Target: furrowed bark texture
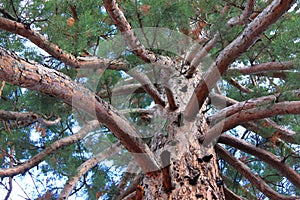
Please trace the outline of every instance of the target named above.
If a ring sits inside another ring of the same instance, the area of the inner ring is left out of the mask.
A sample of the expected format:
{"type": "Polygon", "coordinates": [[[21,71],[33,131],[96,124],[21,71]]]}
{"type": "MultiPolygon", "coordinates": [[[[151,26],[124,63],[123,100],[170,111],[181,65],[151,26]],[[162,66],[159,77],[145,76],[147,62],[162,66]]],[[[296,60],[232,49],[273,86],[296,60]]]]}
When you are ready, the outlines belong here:
{"type": "Polygon", "coordinates": [[[174,112],[166,112],[164,116],[167,119],[166,130],[162,130],[155,135],[150,145],[151,150],[155,153],[156,157],[161,158],[162,168],[160,173],[149,174],[144,177],[141,184],[144,189],[144,194],[143,199],[201,199],[224,199],[223,186],[216,184],[221,178],[218,169],[216,155],[213,148],[210,147],[206,148],[200,145],[197,139],[197,135],[202,135],[208,127],[203,113],[198,115],[197,120],[190,122],[182,119],[182,113],[188,101],[186,97],[192,94],[195,83],[199,81],[200,77],[199,73],[194,74],[193,78],[188,79],[177,71],[168,80],[170,89],[175,95],[176,103],[179,109],[174,112]]]}

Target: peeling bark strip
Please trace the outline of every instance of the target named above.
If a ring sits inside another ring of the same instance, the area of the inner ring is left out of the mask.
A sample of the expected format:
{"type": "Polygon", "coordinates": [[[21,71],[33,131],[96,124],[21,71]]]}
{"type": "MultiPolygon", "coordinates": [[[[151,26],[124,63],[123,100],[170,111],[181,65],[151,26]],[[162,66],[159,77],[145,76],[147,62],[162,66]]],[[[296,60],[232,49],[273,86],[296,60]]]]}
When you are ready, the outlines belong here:
{"type": "Polygon", "coordinates": [[[189,102],[185,110],[184,114],[186,118],[190,120],[194,119],[202,106],[211,88],[213,88],[217,82],[221,77],[217,74],[223,75],[227,69],[230,64],[243,53],[255,43],[258,38],[267,28],[278,20],[284,13],[288,11],[291,6],[295,3],[295,0],[275,0],[266,8],[245,28],[241,35],[228,45],[220,54],[217,58],[215,62],[208,70],[205,74],[203,78],[199,83],[195,89],[194,93],[189,102]]]}
{"type": "Polygon", "coordinates": [[[271,199],[282,200],[295,200],[299,199],[299,197],[295,197],[285,196],[280,194],[275,191],[268,185],[264,182],[262,178],[255,174],[243,163],[234,157],[227,151],[222,147],[216,144],[215,148],[217,153],[228,163],[239,172],[246,178],[261,191],[268,197],[271,199]]]}
{"type": "Polygon", "coordinates": [[[137,132],[128,122],[128,121],[106,102],[94,94],[89,90],[76,83],[67,76],[55,70],[47,68],[37,63],[34,65],[25,61],[18,56],[7,51],[0,47],[0,79],[4,80],[12,84],[30,89],[39,91],[53,96],[62,100],[66,103],[75,107],[87,113],[93,117],[96,116],[99,122],[105,124],[115,135],[133,156],[145,173],[160,169],[160,165],[147,145],[142,140],[137,132]]]}
{"type": "Polygon", "coordinates": [[[81,129],[78,133],[68,137],[66,137],[56,141],[49,146],[47,147],[41,152],[37,155],[31,158],[31,159],[20,165],[6,169],[0,169],[0,177],[11,177],[18,174],[22,174],[38,164],[44,160],[46,156],[48,156],[53,153],[59,149],[71,144],[75,143],[79,141],[85,137],[90,131],[96,128],[99,124],[100,123],[96,120],[90,122],[81,129]]]}

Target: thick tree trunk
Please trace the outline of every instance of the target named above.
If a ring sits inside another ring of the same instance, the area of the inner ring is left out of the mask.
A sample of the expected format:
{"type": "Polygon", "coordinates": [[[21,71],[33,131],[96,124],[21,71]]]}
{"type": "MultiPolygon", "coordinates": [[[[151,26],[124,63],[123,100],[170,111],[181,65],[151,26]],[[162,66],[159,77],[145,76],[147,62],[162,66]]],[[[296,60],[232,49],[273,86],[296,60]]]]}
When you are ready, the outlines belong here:
{"type": "MultiPolygon", "coordinates": [[[[175,145],[172,149],[169,163],[168,153],[162,152],[161,157],[164,161],[168,165],[163,169],[163,173],[154,173],[144,177],[142,184],[144,188],[144,199],[225,199],[222,186],[222,179],[219,174],[216,156],[213,148],[206,148],[200,145],[197,139],[197,135],[201,133],[195,123],[187,123],[182,127],[176,127],[173,123],[170,127],[172,133],[177,135],[180,140],[174,141],[175,145]],[[167,174],[164,173],[165,170],[167,174]]],[[[205,121],[200,125],[202,130],[204,130],[206,126],[205,121]]],[[[169,138],[165,140],[169,143],[169,138]]]]}
{"type": "MultiPolygon", "coordinates": [[[[169,86],[170,90],[176,94],[177,105],[179,106],[179,110],[166,115],[167,120],[166,129],[156,134],[150,145],[150,147],[157,157],[160,158],[163,168],[161,172],[145,174],[141,184],[143,188],[143,199],[219,199],[225,199],[223,190],[222,181],[218,168],[216,155],[213,146],[205,147],[200,144],[198,140],[199,136],[204,134],[208,127],[203,110],[205,110],[205,104],[194,121],[189,121],[182,119],[184,115],[182,112],[188,102],[187,102],[193,91],[196,82],[199,81],[200,76],[199,72],[195,74],[194,78],[190,79],[186,79],[182,74],[175,72],[165,84],[169,86]]],[[[166,72],[162,71],[165,77],[166,72]]]]}

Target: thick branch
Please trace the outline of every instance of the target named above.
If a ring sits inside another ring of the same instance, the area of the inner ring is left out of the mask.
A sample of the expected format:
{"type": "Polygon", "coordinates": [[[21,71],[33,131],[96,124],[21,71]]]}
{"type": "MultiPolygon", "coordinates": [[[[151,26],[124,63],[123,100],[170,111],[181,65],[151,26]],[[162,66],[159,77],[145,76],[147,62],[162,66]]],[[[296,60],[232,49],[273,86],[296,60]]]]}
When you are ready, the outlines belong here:
{"type": "Polygon", "coordinates": [[[238,16],[233,18],[228,21],[227,25],[231,27],[238,25],[242,25],[247,23],[248,19],[253,12],[255,4],[255,0],[248,0],[247,3],[247,4],[241,15],[238,16]]]}
{"type": "Polygon", "coordinates": [[[99,122],[105,124],[115,135],[120,141],[133,155],[133,156],[145,173],[148,172],[159,169],[159,165],[153,154],[148,147],[143,141],[135,129],[130,125],[128,121],[106,102],[94,94],[86,88],[75,82],[65,75],[52,69],[50,69],[38,64],[33,65],[27,62],[16,55],[6,51],[2,48],[0,48],[0,79],[4,80],[12,84],[33,90],[37,90],[55,97],[62,100],[66,103],[71,105],[87,113],[93,117],[96,115],[99,122]]]}
{"type": "MultiPolygon", "coordinates": [[[[199,65],[201,61],[211,50],[215,45],[217,41],[218,35],[217,33],[210,41],[199,49],[196,49],[199,51],[197,52],[192,51],[188,53],[187,57],[185,62],[191,66],[187,73],[186,78],[192,78],[193,75],[195,71],[199,65]]],[[[197,46],[198,48],[198,45],[197,46]]]]}
{"type": "Polygon", "coordinates": [[[215,125],[209,129],[205,135],[205,140],[204,144],[207,145],[211,143],[211,142],[219,137],[221,133],[226,131],[230,129],[247,121],[255,120],[260,119],[266,118],[278,115],[291,114],[300,114],[300,101],[293,101],[289,102],[283,102],[271,104],[264,107],[263,106],[246,110],[242,110],[222,120],[215,125]]]}
{"type": "MultiPolygon", "coordinates": [[[[262,120],[242,123],[241,125],[250,130],[254,132],[263,132],[263,129],[267,128],[269,129],[273,129],[274,131],[275,132],[279,134],[278,137],[283,140],[290,143],[297,143],[296,137],[296,133],[293,131],[285,129],[280,126],[273,121],[269,119],[262,119],[262,120]]],[[[224,101],[227,107],[240,102],[225,96],[216,94],[211,94],[209,98],[214,99],[210,101],[216,106],[222,109],[224,105],[224,101]]],[[[224,112],[222,116],[218,114],[214,116],[209,117],[207,121],[218,121],[217,117],[215,116],[219,116],[219,120],[224,119],[225,117],[226,112],[224,112]]]]}
{"type": "Polygon", "coordinates": [[[107,158],[112,156],[118,152],[121,148],[120,147],[120,143],[117,143],[115,144],[103,151],[99,153],[82,164],[80,166],[77,170],[77,174],[68,180],[65,185],[63,190],[62,190],[58,199],[61,200],[68,199],[69,196],[72,191],[76,185],[76,184],[84,174],[86,174],[89,170],[95,166],[100,162],[107,158]]]}
{"type": "Polygon", "coordinates": [[[239,74],[246,75],[255,74],[259,74],[265,72],[274,72],[278,71],[294,69],[295,65],[294,66],[294,61],[289,61],[287,62],[272,62],[264,63],[246,67],[231,68],[226,71],[226,75],[232,75],[239,74]]]}
{"type": "Polygon", "coordinates": [[[77,142],[84,138],[89,132],[97,127],[99,123],[97,120],[93,120],[83,127],[78,133],[68,137],[66,137],[56,141],[49,146],[47,147],[41,152],[24,163],[15,167],[6,169],[1,169],[0,172],[0,177],[10,177],[18,174],[22,174],[38,164],[43,161],[46,156],[48,156],[53,153],[59,149],[69,145],[77,142]]]}
{"type": "Polygon", "coordinates": [[[155,103],[162,106],[163,107],[165,107],[166,103],[165,102],[161,97],[158,91],[155,87],[151,81],[148,77],[148,76],[138,71],[134,70],[129,70],[131,71],[127,71],[127,73],[142,84],[142,86],[147,93],[152,97],[155,103]]]}
{"type": "Polygon", "coordinates": [[[225,186],[224,189],[225,198],[231,200],[247,200],[244,198],[239,196],[230,190],[225,186]]]}
{"type": "Polygon", "coordinates": [[[243,140],[232,136],[227,135],[223,135],[219,138],[218,142],[226,144],[241,150],[256,157],[265,162],[277,170],[284,176],[293,184],[297,187],[300,188],[300,184],[299,179],[300,181],[300,175],[291,168],[285,163],[284,163],[273,154],[268,151],[265,150],[257,147],[251,144],[250,144],[243,140]]]}
{"type": "Polygon", "coordinates": [[[7,31],[20,35],[28,39],[33,43],[48,53],[55,58],[72,67],[81,68],[100,68],[107,69],[105,68],[114,69],[118,69],[118,70],[127,68],[127,64],[120,60],[112,60],[103,58],[91,57],[88,58],[82,57],[77,58],[71,54],[63,51],[60,47],[55,44],[50,42],[47,38],[35,31],[25,26],[21,23],[4,18],[0,16],[0,28],[7,31]]]}
{"type": "MultiPolygon", "coordinates": [[[[273,95],[265,96],[257,98],[251,99],[241,102],[237,102],[228,107],[225,108],[221,110],[216,114],[210,117],[209,116],[210,125],[214,125],[225,118],[230,116],[240,111],[249,109],[263,106],[267,106],[276,102],[281,102],[285,100],[279,97],[283,95],[284,94],[275,94],[273,95]]],[[[289,96],[297,97],[300,98],[300,90],[294,90],[296,91],[289,92],[289,96]]],[[[211,98],[216,98],[217,95],[211,95],[211,98]]]]}
{"type": "Polygon", "coordinates": [[[270,186],[265,183],[264,180],[257,175],[252,172],[246,165],[234,157],[227,151],[222,147],[218,145],[215,146],[215,147],[217,154],[235,169],[239,172],[246,178],[263,193],[268,197],[271,199],[291,200],[295,200],[299,198],[300,197],[290,197],[282,195],[273,190],[270,186]]]}
{"type": "Polygon", "coordinates": [[[32,123],[39,122],[43,124],[44,125],[49,126],[57,124],[62,119],[60,118],[59,118],[53,121],[46,120],[41,117],[41,116],[36,113],[30,112],[17,112],[0,110],[0,119],[7,120],[26,121],[24,122],[32,123]]]}
{"type": "Polygon", "coordinates": [[[224,74],[230,64],[243,53],[255,43],[259,37],[268,27],[274,23],[294,4],[295,0],[275,0],[249,24],[240,35],[223,50],[217,58],[213,65],[209,68],[207,72],[199,83],[196,87],[192,96],[185,110],[184,114],[187,119],[190,120],[195,118],[203,104],[211,88],[213,88],[222,75],[224,74]]]}
{"type": "Polygon", "coordinates": [[[115,0],[103,0],[103,3],[108,14],[114,23],[121,33],[123,37],[131,51],[132,51],[140,58],[146,62],[149,63],[155,62],[156,58],[155,54],[153,52],[149,51],[143,46],[135,35],[130,25],[125,17],[123,13],[119,8],[115,0]]]}

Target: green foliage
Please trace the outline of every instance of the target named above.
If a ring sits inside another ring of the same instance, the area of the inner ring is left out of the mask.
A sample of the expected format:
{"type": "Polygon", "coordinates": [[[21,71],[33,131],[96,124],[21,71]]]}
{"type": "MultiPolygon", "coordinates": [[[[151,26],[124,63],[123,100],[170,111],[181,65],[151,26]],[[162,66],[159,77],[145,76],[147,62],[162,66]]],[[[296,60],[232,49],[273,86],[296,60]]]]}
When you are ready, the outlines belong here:
{"type": "MultiPolygon", "coordinates": [[[[12,15],[15,20],[24,24],[29,28],[39,31],[44,36],[64,50],[77,56],[84,56],[84,52],[107,58],[121,58],[129,63],[128,69],[137,69],[146,73],[152,72],[146,64],[126,49],[125,43],[105,11],[101,1],[93,0],[81,1],[65,0],[1,0],[0,7],[12,15]]],[[[179,52],[169,51],[171,44],[167,37],[161,37],[156,44],[154,34],[149,34],[147,27],[157,27],[170,29],[192,37],[192,32],[199,22],[206,22],[203,30],[209,33],[209,37],[216,33],[220,35],[218,42],[211,52],[211,56],[202,60],[203,66],[211,66],[211,58],[216,57],[221,50],[238,36],[245,26],[239,26],[229,29],[225,24],[229,19],[242,13],[246,0],[227,1],[209,0],[176,0],[172,1],[166,0],[118,0],[119,5],[132,27],[136,29],[143,44],[157,54],[176,57],[179,52]],[[221,14],[224,7],[229,2],[233,3],[226,12],[221,14]]],[[[31,158],[59,139],[72,135],[83,125],[83,121],[87,121],[91,118],[79,112],[73,113],[71,107],[52,97],[38,92],[28,90],[5,83],[0,100],[0,109],[10,111],[27,111],[39,113],[46,120],[54,120],[60,117],[61,122],[53,126],[45,127],[38,122],[24,126],[19,125],[8,131],[4,121],[0,122],[0,148],[1,152],[0,161],[1,168],[9,167],[8,159],[2,155],[9,154],[13,148],[15,160],[22,162],[31,158]],[[38,129],[44,128],[44,133],[38,129]]],[[[249,99],[281,92],[280,100],[291,101],[299,99],[291,95],[290,90],[299,89],[299,51],[300,47],[299,28],[299,0],[295,10],[287,13],[281,20],[266,31],[248,51],[241,56],[233,65],[248,66],[265,62],[276,61],[280,62],[295,60],[295,69],[289,72],[286,78],[281,80],[277,78],[252,75],[247,77],[237,73],[232,75],[236,81],[254,91],[245,94],[226,82],[230,77],[224,77],[223,84],[221,88],[227,96],[240,101],[245,101],[249,99]]],[[[153,101],[149,95],[139,92],[139,88],[128,95],[112,98],[114,89],[124,86],[129,76],[125,72],[109,70],[103,71],[96,69],[85,70],[71,69],[58,61],[42,54],[38,48],[25,39],[13,34],[0,30],[0,45],[9,50],[13,51],[29,60],[34,60],[69,76],[74,80],[82,84],[120,110],[150,107],[153,101]]],[[[55,179],[65,179],[77,173],[77,169],[83,162],[117,142],[116,137],[102,124],[97,130],[93,130],[81,141],[65,148],[49,156],[38,168],[40,174],[55,179]]],[[[78,183],[77,188],[82,186],[82,190],[88,199],[94,199],[101,191],[104,199],[111,199],[115,192],[118,178],[132,158],[129,152],[125,150],[95,167],[78,183]],[[112,163],[111,168],[108,163],[112,163]]],[[[281,142],[271,142],[274,137],[274,128],[265,128],[258,134],[251,133],[245,134],[242,138],[248,142],[275,154],[286,163],[297,170],[299,166],[297,146],[281,142]]],[[[288,182],[271,167],[256,159],[252,156],[232,148],[225,147],[236,157],[243,161],[253,171],[258,174],[276,190],[284,194],[300,194],[300,191],[288,182]]],[[[264,198],[264,196],[233,168],[220,160],[220,166],[226,185],[234,192],[249,199],[264,198]]],[[[158,131],[165,132],[167,128],[165,119],[157,117],[152,118],[133,112],[124,115],[141,134],[142,138],[146,140],[158,131]]],[[[299,133],[299,116],[290,115],[272,117],[275,122],[284,127],[299,133]]],[[[268,5],[267,1],[257,0],[255,10],[260,11],[268,5]]],[[[300,135],[296,134],[296,143],[300,144],[300,135]]],[[[240,133],[231,133],[237,137],[241,137],[240,133]]],[[[59,186],[51,185],[46,188],[51,189],[59,186]]],[[[11,126],[15,121],[7,121],[11,126]]]]}

